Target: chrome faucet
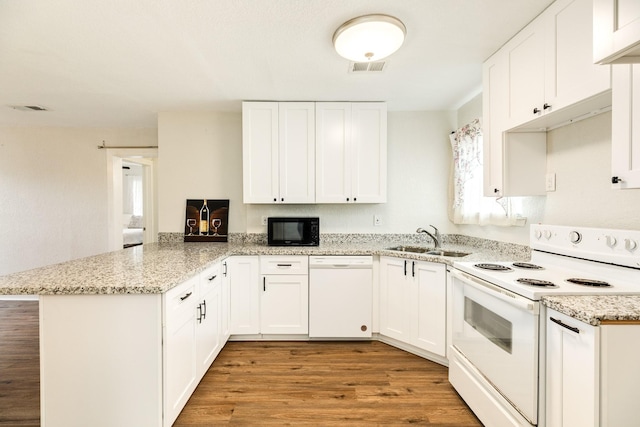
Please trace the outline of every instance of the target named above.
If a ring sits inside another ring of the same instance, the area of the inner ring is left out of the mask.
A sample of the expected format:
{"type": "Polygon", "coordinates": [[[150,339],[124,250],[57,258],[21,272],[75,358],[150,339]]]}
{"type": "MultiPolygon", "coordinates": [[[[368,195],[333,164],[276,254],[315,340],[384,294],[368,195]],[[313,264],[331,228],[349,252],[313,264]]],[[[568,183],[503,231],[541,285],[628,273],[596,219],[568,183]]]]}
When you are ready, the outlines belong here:
{"type": "Polygon", "coordinates": [[[415,231],[418,233],[425,233],[430,237],[431,237],[434,243],[435,248],[440,248],[441,244],[440,242],[441,238],[439,231],[435,226],[431,225],[430,225],[434,230],[433,234],[426,230],[422,228],[419,228],[415,231]]]}

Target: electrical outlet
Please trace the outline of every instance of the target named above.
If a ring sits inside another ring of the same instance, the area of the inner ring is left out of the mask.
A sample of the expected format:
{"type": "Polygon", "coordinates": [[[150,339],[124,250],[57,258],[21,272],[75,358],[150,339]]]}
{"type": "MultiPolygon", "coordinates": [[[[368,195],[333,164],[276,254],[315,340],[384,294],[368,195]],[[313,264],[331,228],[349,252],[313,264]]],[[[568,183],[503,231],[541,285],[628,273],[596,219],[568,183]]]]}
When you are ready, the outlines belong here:
{"type": "Polygon", "coordinates": [[[546,188],[545,188],[547,192],[551,192],[556,191],[556,174],[552,172],[546,174],[546,188]]]}
{"type": "Polygon", "coordinates": [[[374,215],[374,219],[373,220],[374,226],[378,226],[382,225],[382,217],[379,215],[374,215]]]}
{"type": "Polygon", "coordinates": [[[267,216],[262,216],[261,221],[262,225],[265,225],[266,227],[267,223],[267,216]]]}

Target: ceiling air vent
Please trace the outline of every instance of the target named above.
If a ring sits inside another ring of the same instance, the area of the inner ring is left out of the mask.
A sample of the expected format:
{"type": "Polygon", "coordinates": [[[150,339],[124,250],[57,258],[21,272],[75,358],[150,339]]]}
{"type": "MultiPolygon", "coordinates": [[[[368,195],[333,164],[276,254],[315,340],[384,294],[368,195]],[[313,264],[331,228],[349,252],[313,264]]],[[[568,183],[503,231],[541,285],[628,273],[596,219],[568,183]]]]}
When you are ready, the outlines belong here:
{"type": "Polygon", "coordinates": [[[23,106],[19,105],[12,105],[14,106],[10,106],[10,108],[21,111],[49,111],[45,107],[38,105],[27,105],[23,106]]]}
{"type": "Polygon", "coordinates": [[[354,62],[350,63],[350,72],[353,73],[376,72],[381,72],[385,69],[386,61],[377,61],[375,62],[354,62]]]}

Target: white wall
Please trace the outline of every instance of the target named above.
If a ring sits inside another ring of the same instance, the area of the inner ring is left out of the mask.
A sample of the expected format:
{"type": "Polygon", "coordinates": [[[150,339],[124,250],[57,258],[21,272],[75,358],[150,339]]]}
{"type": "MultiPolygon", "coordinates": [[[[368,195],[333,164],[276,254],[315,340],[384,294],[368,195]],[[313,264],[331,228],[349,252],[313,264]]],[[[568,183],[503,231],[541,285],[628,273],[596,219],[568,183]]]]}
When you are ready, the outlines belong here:
{"type": "Polygon", "coordinates": [[[548,151],[547,162],[547,171],[556,173],[556,191],[547,193],[543,221],[547,223],[640,230],[640,189],[617,190],[611,189],[611,113],[609,112],[553,131],[548,133],[547,144],[548,151]]]}
{"type": "Polygon", "coordinates": [[[168,112],[158,114],[158,189],[158,210],[159,232],[184,232],[186,199],[229,199],[229,232],[244,232],[246,228],[245,223],[245,207],[242,202],[242,133],[240,113],[184,112],[178,113],[168,112]]]}
{"type": "Polygon", "coordinates": [[[266,232],[266,227],[261,225],[261,216],[292,215],[320,216],[322,232],[340,233],[359,232],[384,233],[413,233],[416,228],[434,224],[444,232],[452,231],[446,215],[447,186],[451,158],[448,135],[455,127],[455,114],[451,112],[390,112],[388,116],[388,204],[330,205],[242,205],[242,156],[241,115],[230,113],[160,113],[159,118],[159,142],[160,232],[182,232],[186,198],[230,198],[230,230],[234,232],[266,232]],[[383,225],[373,227],[373,214],[381,215],[383,225]]]}
{"type": "Polygon", "coordinates": [[[24,270],[104,252],[108,249],[107,212],[107,185],[106,152],[96,148],[104,141],[109,145],[156,145],[156,129],[136,130],[50,128],[0,128],[0,275],[24,270]]]}

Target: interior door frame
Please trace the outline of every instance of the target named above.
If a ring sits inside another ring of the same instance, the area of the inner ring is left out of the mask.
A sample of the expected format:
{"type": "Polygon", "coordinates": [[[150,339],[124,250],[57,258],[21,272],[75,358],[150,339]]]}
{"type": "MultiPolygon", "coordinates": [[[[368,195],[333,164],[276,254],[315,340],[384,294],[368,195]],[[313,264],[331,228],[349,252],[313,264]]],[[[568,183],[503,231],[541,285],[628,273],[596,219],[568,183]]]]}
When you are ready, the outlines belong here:
{"type": "Polygon", "coordinates": [[[159,151],[155,148],[106,148],[108,195],[107,199],[108,209],[108,251],[119,250],[123,248],[122,224],[123,204],[123,193],[122,166],[123,160],[143,165],[143,183],[145,227],[142,240],[147,243],[157,241],[157,184],[156,163],[159,151]]]}

